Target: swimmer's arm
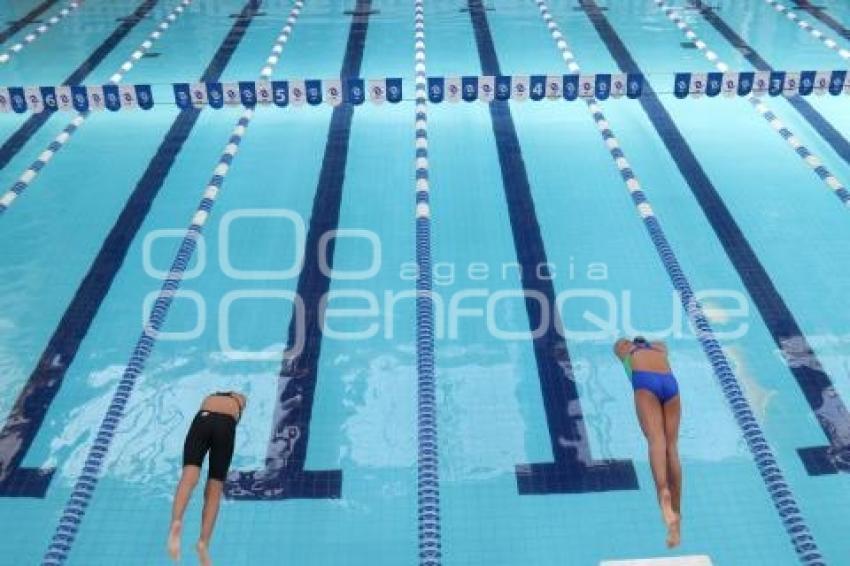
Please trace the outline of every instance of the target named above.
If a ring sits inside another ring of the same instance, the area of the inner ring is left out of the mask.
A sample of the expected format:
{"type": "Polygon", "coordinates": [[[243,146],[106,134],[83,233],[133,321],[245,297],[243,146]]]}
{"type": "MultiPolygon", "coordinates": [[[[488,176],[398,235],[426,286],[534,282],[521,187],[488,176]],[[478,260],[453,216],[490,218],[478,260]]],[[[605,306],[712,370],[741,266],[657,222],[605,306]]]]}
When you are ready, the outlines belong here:
{"type": "Polygon", "coordinates": [[[241,405],[243,412],[246,407],[247,405],[247,400],[246,396],[240,393],[235,393],[235,395],[241,405]]]}
{"type": "Polygon", "coordinates": [[[651,345],[653,348],[665,354],[669,353],[668,352],[668,349],[665,343],[661,341],[656,341],[658,342],[652,342],[651,345]]]}
{"type": "Polygon", "coordinates": [[[631,344],[629,340],[622,338],[615,342],[613,350],[615,355],[622,361],[628,354],[631,344]]]}

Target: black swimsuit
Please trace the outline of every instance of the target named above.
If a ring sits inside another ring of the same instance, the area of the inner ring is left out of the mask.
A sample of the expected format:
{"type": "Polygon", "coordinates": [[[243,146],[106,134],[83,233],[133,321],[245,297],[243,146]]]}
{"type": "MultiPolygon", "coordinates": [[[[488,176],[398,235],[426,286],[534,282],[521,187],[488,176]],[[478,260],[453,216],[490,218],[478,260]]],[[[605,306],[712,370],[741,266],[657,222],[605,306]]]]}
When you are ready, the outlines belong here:
{"type": "Polygon", "coordinates": [[[216,392],[212,396],[226,396],[232,398],[238,406],[239,411],[237,417],[227,414],[204,410],[199,411],[192,422],[185,440],[183,456],[183,465],[193,465],[201,468],[208,451],[210,455],[209,478],[224,482],[233,456],[236,425],[241,418],[242,406],[237,397],[231,392],[216,392]]]}

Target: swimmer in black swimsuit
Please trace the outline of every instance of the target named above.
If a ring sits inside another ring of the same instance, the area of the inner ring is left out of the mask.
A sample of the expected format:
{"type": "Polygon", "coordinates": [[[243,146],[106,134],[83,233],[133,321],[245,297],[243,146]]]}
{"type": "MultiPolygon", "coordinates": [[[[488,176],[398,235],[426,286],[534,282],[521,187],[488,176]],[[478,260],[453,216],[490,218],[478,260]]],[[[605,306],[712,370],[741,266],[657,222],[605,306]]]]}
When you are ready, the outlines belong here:
{"type": "Polygon", "coordinates": [[[217,392],[205,398],[200,410],[193,419],[185,440],[183,456],[183,471],[174,498],[167,550],[173,560],[178,561],[180,557],[181,536],[183,515],[193,491],[199,480],[201,468],[208,451],[210,456],[208,478],[205,489],[201,533],[196,547],[202,566],[211,565],[208,550],[234,448],[235,430],[246,404],[246,396],[233,392],[217,392]]]}

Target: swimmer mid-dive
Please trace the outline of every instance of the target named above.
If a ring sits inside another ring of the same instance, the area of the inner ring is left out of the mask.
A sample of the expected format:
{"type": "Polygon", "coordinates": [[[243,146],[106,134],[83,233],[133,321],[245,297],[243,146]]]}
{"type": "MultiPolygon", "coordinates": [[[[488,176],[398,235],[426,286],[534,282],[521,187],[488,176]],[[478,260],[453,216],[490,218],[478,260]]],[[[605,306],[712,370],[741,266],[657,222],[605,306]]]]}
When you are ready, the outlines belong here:
{"type": "Polygon", "coordinates": [[[678,453],[678,437],[681,409],[678,385],[669,365],[666,345],[662,342],[649,343],[645,338],[638,336],[632,340],[620,339],[615,343],[614,353],[621,360],[632,383],[637,414],[641,428],[649,444],[649,459],[663,518],[667,528],[667,546],[671,549],[680,543],[682,471],[678,453]]]}
{"type": "Polygon", "coordinates": [[[247,401],[244,395],[234,392],[217,392],[205,398],[199,411],[193,419],[185,440],[183,456],[183,470],[174,498],[167,547],[168,552],[173,560],[178,561],[180,557],[182,524],[183,516],[193,491],[199,480],[201,468],[208,451],[210,456],[208,479],[205,486],[201,533],[196,548],[202,566],[210,566],[209,546],[234,449],[235,431],[247,401]]]}

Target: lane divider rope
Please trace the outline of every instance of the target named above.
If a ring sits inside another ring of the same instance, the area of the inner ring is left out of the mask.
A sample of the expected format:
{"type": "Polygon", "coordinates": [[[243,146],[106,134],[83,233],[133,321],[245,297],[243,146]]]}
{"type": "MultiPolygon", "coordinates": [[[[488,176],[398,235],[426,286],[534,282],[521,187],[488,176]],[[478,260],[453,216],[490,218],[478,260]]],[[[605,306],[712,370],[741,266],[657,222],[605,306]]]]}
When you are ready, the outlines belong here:
{"type": "MultiPolygon", "coordinates": [[[[725,396],[774,504],[801,562],[809,566],[824,566],[825,562],[801,513],[792,492],[729,362],[679,262],[645,193],[600,106],[596,100],[587,100],[587,106],[638,212],[686,312],[696,331],[697,338],[708,357],[725,396]]],[[[578,72],[579,66],[565,38],[550,12],[545,0],[534,0],[565,62],[572,72],[578,72]]]]}
{"type": "Polygon", "coordinates": [[[416,285],[417,294],[416,309],[418,395],[417,401],[418,421],[418,451],[417,484],[419,560],[420,566],[440,566],[441,560],[440,504],[438,437],[434,343],[434,310],[432,294],[431,219],[428,150],[428,83],[426,75],[426,58],[424,0],[414,0],[415,31],[415,121],[416,255],[418,271],[416,285]]]}
{"type": "MultiPolygon", "coordinates": [[[[144,370],[145,364],[165,323],[166,317],[196,248],[197,242],[207,221],[254,113],[253,109],[247,109],[240,117],[218,161],[158,295],[153,304],[143,331],[136,344],[86,458],[82,473],[76,481],[70,497],[64,509],[41,566],[61,566],[65,563],[82,521],[103,471],[103,464],[118,427],[125,414],[125,410],[137,380],[144,370]]],[[[284,27],[277,38],[272,49],[272,55],[278,55],[289,39],[292,29],[304,5],[303,0],[296,0],[284,27]]],[[[273,62],[268,61],[261,72],[270,74],[277,61],[273,62]]]]}
{"type": "Polygon", "coordinates": [[[63,19],[79,8],[83,4],[83,0],[69,2],[67,6],[62,9],[55,15],[49,18],[46,22],[39,25],[34,31],[27,34],[18,42],[13,45],[6,51],[0,54],[0,65],[8,63],[14,55],[18,53],[26,46],[34,42],[46,33],[63,19]]]}
{"type": "MultiPolygon", "coordinates": [[[[39,155],[37,159],[22,173],[9,190],[0,197],[0,217],[6,211],[17,198],[25,191],[58,151],[62,149],[71,137],[82,125],[92,112],[88,111],[77,114],[70,122],[39,155]]],[[[110,84],[117,86],[138,61],[143,57],[171,26],[190,4],[193,0],[181,0],[131,54],[110,78],[110,84]]]]}
{"type": "Polygon", "coordinates": [[[821,31],[811,23],[801,17],[791,9],[776,0],[765,0],[777,13],[784,14],[787,19],[795,23],[802,29],[806,31],[813,37],[817,39],[824,45],[838,54],[845,61],[850,60],[850,50],[843,48],[833,39],[821,31]]]}
{"type": "MultiPolygon", "coordinates": [[[[822,160],[807,147],[800,140],[774,113],[759,97],[749,92],[745,97],[753,107],[788,144],[803,161],[846,206],[850,209],[850,192],[842,182],[824,165],[822,160]]],[[[718,70],[725,73],[729,70],[728,65],[720,59],[714,51],[710,50],[705,42],[699,38],[693,29],[677,12],[677,8],[670,6],[663,0],[654,0],[656,5],[696,46],[718,70]]]]}

